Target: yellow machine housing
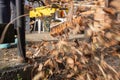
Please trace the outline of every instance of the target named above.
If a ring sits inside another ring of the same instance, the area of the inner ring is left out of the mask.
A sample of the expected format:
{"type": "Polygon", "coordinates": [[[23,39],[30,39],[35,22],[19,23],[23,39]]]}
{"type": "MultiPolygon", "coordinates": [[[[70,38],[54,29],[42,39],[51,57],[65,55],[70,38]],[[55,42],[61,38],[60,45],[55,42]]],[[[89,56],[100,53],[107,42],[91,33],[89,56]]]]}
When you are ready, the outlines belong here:
{"type": "Polygon", "coordinates": [[[31,18],[36,17],[47,16],[51,16],[52,13],[55,13],[56,9],[54,8],[50,8],[43,6],[42,7],[38,7],[34,9],[29,12],[29,17],[31,18]]]}

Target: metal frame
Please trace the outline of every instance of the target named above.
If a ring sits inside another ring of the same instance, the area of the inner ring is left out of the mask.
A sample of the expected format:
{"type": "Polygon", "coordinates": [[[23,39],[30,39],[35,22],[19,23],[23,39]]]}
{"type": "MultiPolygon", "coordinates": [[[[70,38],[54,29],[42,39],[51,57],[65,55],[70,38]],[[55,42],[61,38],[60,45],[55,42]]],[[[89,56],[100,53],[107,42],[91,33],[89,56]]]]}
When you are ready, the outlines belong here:
{"type": "MultiPolygon", "coordinates": [[[[15,22],[17,22],[16,26],[17,24],[17,28],[18,42],[18,46],[17,44],[18,51],[18,55],[22,60],[26,60],[26,54],[25,41],[25,29],[24,25],[25,27],[25,23],[24,19],[25,21],[24,17],[21,18],[16,20],[18,21],[15,22]]],[[[16,11],[17,17],[24,14],[24,0],[16,0],[16,9],[17,13],[16,11]]]]}

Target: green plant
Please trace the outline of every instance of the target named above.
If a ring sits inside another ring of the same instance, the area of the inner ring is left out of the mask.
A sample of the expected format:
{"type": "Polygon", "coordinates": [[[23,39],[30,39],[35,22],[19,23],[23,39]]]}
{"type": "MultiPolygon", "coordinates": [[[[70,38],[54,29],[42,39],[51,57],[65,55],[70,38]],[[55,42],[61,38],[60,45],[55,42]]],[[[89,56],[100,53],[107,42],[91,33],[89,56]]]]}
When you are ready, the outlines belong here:
{"type": "Polygon", "coordinates": [[[21,76],[19,75],[21,74],[17,74],[17,80],[23,80],[21,76]]]}

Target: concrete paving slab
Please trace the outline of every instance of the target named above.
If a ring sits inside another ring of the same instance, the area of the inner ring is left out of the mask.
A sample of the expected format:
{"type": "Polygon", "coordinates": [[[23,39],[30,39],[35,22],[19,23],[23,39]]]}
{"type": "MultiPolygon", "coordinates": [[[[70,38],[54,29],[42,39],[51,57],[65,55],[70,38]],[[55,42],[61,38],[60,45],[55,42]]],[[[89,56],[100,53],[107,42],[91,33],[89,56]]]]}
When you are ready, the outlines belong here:
{"type": "MultiPolygon", "coordinates": [[[[55,37],[53,37],[48,33],[50,32],[43,32],[39,33],[36,32],[32,33],[26,34],[26,40],[29,41],[35,41],[48,40],[59,40],[55,37]]],[[[69,38],[69,39],[80,38],[84,38],[84,34],[80,34],[76,35],[71,34],[69,38]]]]}

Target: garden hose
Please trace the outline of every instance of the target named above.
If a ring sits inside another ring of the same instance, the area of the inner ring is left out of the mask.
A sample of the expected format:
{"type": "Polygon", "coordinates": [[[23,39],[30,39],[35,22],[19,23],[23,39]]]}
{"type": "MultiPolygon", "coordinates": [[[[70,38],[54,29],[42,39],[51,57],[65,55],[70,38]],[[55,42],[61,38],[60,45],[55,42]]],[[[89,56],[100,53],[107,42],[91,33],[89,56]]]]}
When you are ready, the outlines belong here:
{"type": "MultiPolygon", "coordinates": [[[[30,14],[24,14],[22,15],[21,15],[15,18],[6,25],[4,30],[3,31],[3,32],[0,39],[0,43],[2,43],[4,41],[5,35],[9,27],[13,22],[22,17],[28,16],[30,14]]],[[[17,32],[18,32],[18,31],[17,30],[17,32]]]]}

